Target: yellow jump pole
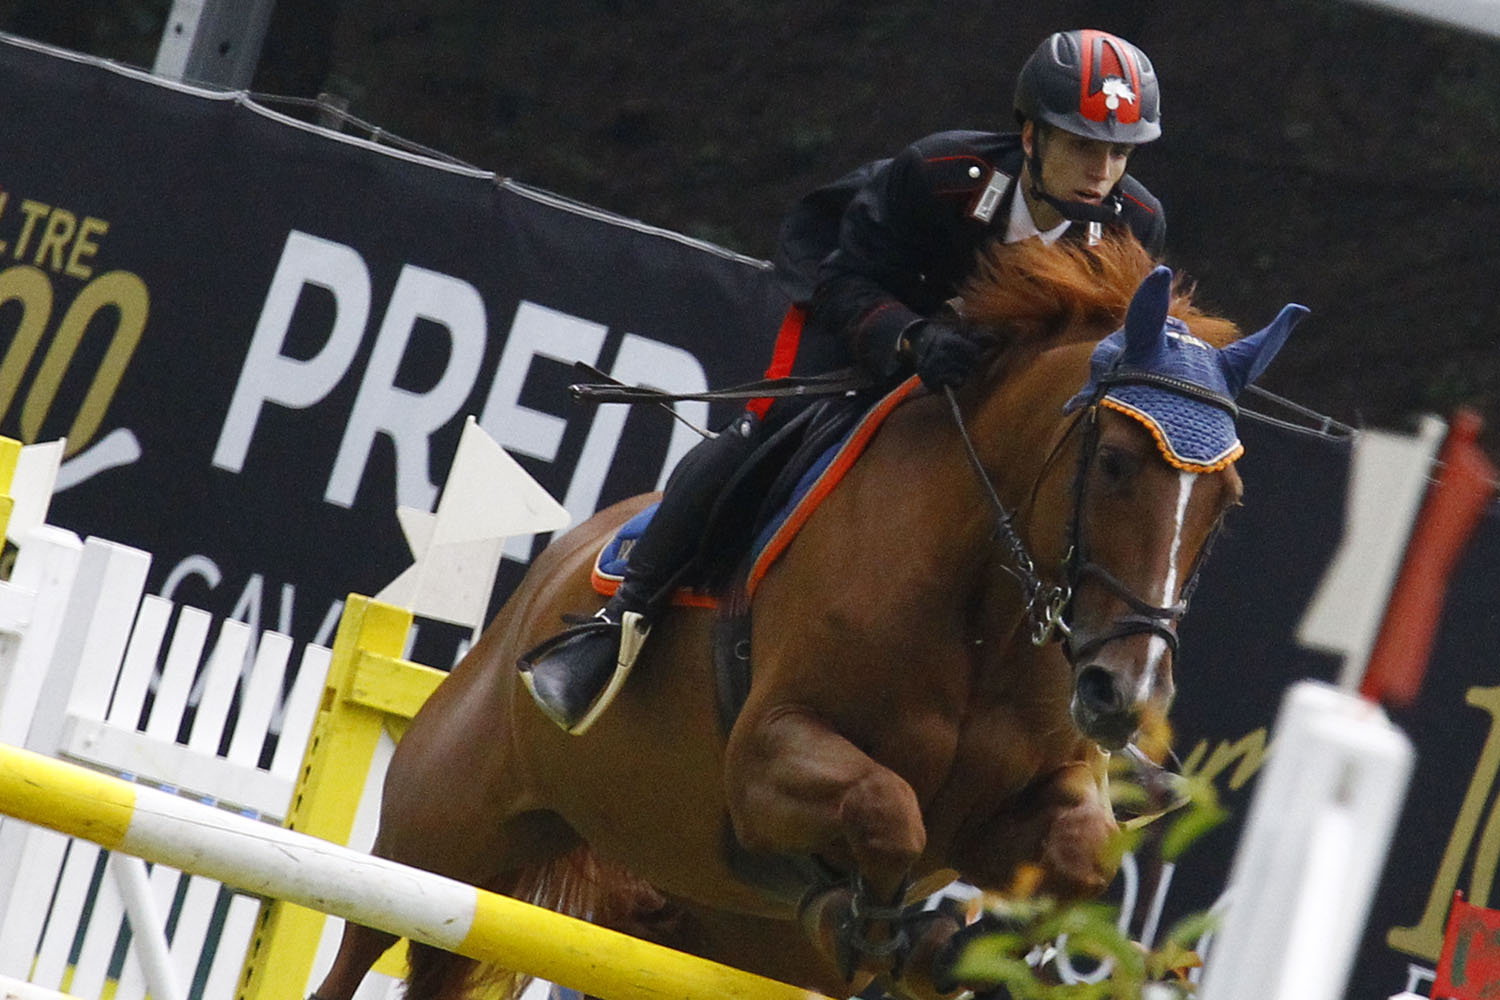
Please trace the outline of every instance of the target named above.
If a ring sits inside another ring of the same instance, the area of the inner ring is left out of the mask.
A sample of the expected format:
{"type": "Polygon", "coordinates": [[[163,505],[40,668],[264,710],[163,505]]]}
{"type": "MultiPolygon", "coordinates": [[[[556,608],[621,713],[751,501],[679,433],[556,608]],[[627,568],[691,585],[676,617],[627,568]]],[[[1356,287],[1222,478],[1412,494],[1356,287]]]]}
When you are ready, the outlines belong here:
{"type": "Polygon", "coordinates": [[[0,436],[0,544],[4,541],[14,506],[14,499],[10,494],[19,458],[21,447],[20,441],[0,436]]]}
{"type": "MultiPolygon", "coordinates": [[[[411,612],[350,594],[341,617],[320,706],[284,827],[336,844],[347,845],[387,712],[355,693],[390,686],[363,680],[363,663],[370,657],[387,660],[399,657],[412,621],[411,612]]],[[[279,1000],[300,995],[312,971],[325,920],[323,913],[295,906],[283,899],[271,899],[262,906],[236,994],[236,1000],[279,1000]]],[[[432,687],[442,675],[437,671],[410,665],[433,676],[432,687]]]]}
{"type": "Polygon", "coordinates": [[[818,994],[668,949],[456,881],[359,852],[5,744],[0,744],[0,813],[154,862],[208,877],[257,895],[282,899],[454,952],[528,974],[608,1000],[826,1000],[818,994]]]}

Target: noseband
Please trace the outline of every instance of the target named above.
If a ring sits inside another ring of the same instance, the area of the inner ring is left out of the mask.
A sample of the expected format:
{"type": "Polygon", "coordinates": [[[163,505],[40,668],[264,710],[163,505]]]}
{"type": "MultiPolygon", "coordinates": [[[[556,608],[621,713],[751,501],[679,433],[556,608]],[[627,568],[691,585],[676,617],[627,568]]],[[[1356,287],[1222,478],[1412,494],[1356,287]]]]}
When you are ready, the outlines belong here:
{"type": "Polygon", "coordinates": [[[1109,570],[1089,557],[1080,517],[1088,474],[1098,443],[1098,398],[1105,389],[1101,388],[1065,432],[1042,467],[1032,488],[1033,497],[1047,469],[1081,421],[1086,424],[1086,436],[1081,447],[1072,488],[1072,510],[1068,531],[1070,545],[1062,564],[1062,582],[1050,585],[1040,577],[1023,539],[1015,528],[1013,512],[1006,508],[982,463],[970,437],[952,387],[944,387],[950,409],[971,464],[988,497],[996,520],[996,536],[1006,551],[1010,563],[1003,567],[1021,583],[1033,644],[1039,647],[1054,639],[1060,641],[1068,661],[1076,667],[1110,642],[1136,634],[1153,634],[1162,638],[1175,655],[1178,645],[1178,625],[1197,586],[1200,570],[1223,521],[1218,518],[1196,557],[1178,601],[1170,606],[1156,606],[1135,594],[1109,570]],[[1091,577],[1130,608],[1132,612],[1114,619],[1107,628],[1078,642],[1067,619],[1080,582],[1091,577]]]}

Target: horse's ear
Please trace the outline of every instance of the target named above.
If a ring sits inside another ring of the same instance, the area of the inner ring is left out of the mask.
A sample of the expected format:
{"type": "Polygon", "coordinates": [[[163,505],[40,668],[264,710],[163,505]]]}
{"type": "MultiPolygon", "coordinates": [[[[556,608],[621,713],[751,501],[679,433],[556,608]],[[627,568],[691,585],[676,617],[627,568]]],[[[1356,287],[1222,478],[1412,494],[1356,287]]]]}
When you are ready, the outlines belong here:
{"type": "Polygon", "coordinates": [[[1125,321],[1125,334],[1126,344],[1122,361],[1125,365],[1148,361],[1155,356],[1163,339],[1163,332],[1171,300],[1172,270],[1165,266],[1158,266],[1144,279],[1132,298],[1125,321]]]}
{"type": "Polygon", "coordinates": [[[1220,362],[1231,398],[1237,397],[1244,387],[1253,382],[1264,372],[1286,341],[1295,326],[1309,311],[1306,307],[1296,304],[1287,304],[1267,327],[1227,346],[1220,351],[1220,362]]]}

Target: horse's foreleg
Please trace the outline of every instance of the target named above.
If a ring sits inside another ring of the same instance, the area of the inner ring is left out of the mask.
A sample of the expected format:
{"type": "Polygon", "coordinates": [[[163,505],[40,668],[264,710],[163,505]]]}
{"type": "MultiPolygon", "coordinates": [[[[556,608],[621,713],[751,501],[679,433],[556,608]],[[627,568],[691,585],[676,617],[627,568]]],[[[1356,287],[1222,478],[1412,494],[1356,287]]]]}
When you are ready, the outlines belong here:
{"type": "Polygon", "coordinates": [[[330,970],[309,1000],[350,1000],[369,970],[385,951],[399,940],[395,935],[349,922],[345,926],[338,951],[330,970]]]}
{"type": "Polygon", "coordinates": [[[925,847],[926,833],[916,795],[905,779],[870,758],[816,714],[789,707],[765,713],[752,722],[743,715],[730,739],[725,766],[729,810],[737,838],[752,853],[816,856],[856,878],[852,888],[832,888],[807,901],[803,919],[814,942],[848,978],[856,964],[886,966],[898,956],[881,951],[882,938],[890,942],[897,929],[891,915],[900,909],[911,868],[925,847]]]}
{"type": "MultiPolygon", "coordinates": [[[[1039,893],[1067,898],[1090,897],[1104,890],[1115,873],[1115,854],[1108,849],[1118,830],[1109,799],[1104,756],[1096,753],[1088,759],[1061,767],[1037,783],[1014,809],[986,824],[979,834],[961,847],[959,863],[965,877],[997,891],[1012,887],[1021,869],[1028,866],[1040,871],[1039,893]]],[[[899,979],[885,984],[887,993],[903,1000],[934,1000],[964,986],[954,975],[954,964],[962,950],[954,934],[965,938],[997,929],[992,917],[964,929],[965,921],[957,912],[942,913],[940,909],[908,925],[913,945],[899,979]]]]}
{"type": "Polygon", "coordinates": [[[1114,876],[1118,861],[1109,847],[1118,830],[1109,798],[1103,755],[1093,759],[1069,764],[1047,776],[1006,813],[996,816],[958,845],[958,863],[966,878],[985,888],[1003,891],[1011,887],[1019,870],[1028,865],[1040,870],[1040,893],[1070,899],[1093,897],[1105,889],[1114,876]]]}
{"type": "Polygon", "coordinates": [[[817,855],[834,864],[849,866],[860,876],[873,898],[896,902],[912,865],[925,847],[926,832],[915,792],[903,778],[870,758],[815,713],[787,708],[764,713],[757,722],[742,717],[728,745],[725,772],[730,816],[739,841],[750,851],[787,855],[817,855]]]}
{"type": "Polygon", "coordinates": [[[1047,824],[1041,835],[1042,891],[1066,898],[1088,898],[1102,893],[1113,879],[1118,866],[1117,853],[1109,849],[1119,832],[1108,790],[1105,757],[1100,753],[1090,762],[1070,765],[1054,775],[1045,793],[1042,814],[1047,824]]]}

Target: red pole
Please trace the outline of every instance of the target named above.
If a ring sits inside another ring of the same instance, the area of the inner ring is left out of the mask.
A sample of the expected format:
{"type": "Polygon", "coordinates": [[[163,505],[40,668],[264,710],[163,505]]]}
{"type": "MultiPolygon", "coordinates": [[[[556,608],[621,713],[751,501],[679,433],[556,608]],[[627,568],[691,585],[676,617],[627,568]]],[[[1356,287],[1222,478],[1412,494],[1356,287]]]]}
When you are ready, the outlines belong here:
{"type": "Polygon", "coordinates": [[[1465,407],[1455,414],[1439,456],[1441,472],[1424,499],[1388,604],[1359,693],[1370,699],[1402,707],[1413,703],[1420,687],[1440,620],[1448,581],[1455,565],[1496,490],[1496,469],[1476,443],[1483,423],[1478,413],[1465,407]]]}

